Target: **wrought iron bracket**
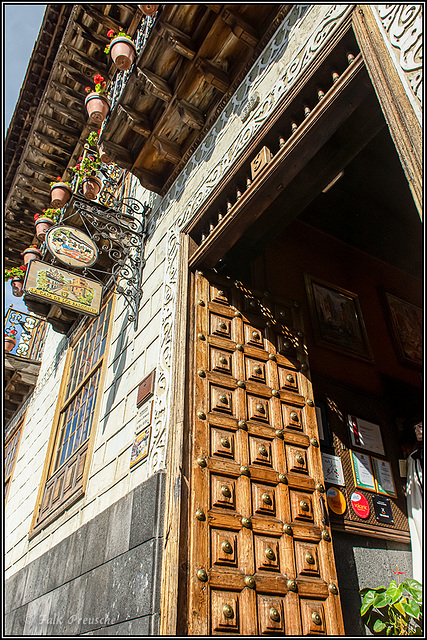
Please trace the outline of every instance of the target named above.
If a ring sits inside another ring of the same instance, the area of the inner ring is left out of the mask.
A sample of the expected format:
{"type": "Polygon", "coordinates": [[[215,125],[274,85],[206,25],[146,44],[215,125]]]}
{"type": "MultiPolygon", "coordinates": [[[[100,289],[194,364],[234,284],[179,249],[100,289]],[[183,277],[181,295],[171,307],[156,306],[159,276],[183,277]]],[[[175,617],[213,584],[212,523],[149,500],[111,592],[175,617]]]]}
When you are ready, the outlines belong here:
{"type": "MultiPolygon", "coordinates": [[[[146,215],[151,207],[130,196],[126,197],[115,196],[119,187],[118,183],[109,173],[109,167],[103,165],[98,176],[103,178],[103,202],[86,199],[76,187],[68,207],[61,219],[61,223],[66,223],[67,219],[75,218],[76,214],[80,217],[84,227],[93,240],[98,244],[99,254],[107,253],[112,262],[112,268],[110,273],[116,284],[116,292],[124,297],[130,310],[128,321],[134,323],[135,331],[138,326],[138,312],[142,294],[142,275],[145,264],[143,256],[146,232],[146,215]]],[[[96,276],[96,272],[107,273],[93,268],[88,268],[84,271],[96,276]]]]}

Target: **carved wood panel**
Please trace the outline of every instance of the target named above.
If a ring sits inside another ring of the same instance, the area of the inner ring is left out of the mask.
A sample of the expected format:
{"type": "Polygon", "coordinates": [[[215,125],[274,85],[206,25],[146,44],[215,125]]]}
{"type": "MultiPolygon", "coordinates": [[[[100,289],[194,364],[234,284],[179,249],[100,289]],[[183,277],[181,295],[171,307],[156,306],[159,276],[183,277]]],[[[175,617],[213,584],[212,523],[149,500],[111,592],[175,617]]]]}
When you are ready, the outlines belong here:
{"type": "Polygon", "coordinates": [[[191,635],[341,635],[343,628],[339,597],[334,586],[337,582],[329,529],[323,521],[319,500],[324,485],[316,421],[299,308],[295,303],[283,300],[272,302],[269,297],[258,298],[240,284],[209,274],[209,279],[198,272],[195,277],[195,342],[193,376],[195,380],[192,411],[191,480],[188,629],[191,635]]]}

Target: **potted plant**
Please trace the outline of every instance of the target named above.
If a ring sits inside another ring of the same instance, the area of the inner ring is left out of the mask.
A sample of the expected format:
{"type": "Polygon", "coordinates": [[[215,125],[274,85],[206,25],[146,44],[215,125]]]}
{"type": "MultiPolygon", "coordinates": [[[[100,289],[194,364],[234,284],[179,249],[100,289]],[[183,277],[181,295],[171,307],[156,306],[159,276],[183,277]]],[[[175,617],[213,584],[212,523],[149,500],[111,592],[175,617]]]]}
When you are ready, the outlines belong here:
{"type": "Polygon", "coordinates": [[[87,139],[88,144],[93,147],[96,146],[98,151],[99,156],[101,163],[108,164],[112,162],[103,148],[103,145],[98,143],[101,130],[99,128],[98,132],[94,132],[94,131],[90,133],[87,139]]]}
{"type": "Polygon", "coordinates": [[[112,59],[117,68],[121,71],[128,70],[131,66],[136,56],[136,47],[130,36],[125,33],[121,26],[117,35],[111,29],[107,32],[107,36],[113,40],[106,46],[104,50],[106,54],[110,53],[112,59]]]}
{"type": "Polygon", "coordinates": [[[69,200],[72,194],[71,186],[69,182],[65,182],[59,177],[55,178],[57,179],[50,183],[51,191],[51,202],[52,208],[60,208],[64,207],[69,200]]]}
{"type": "Polygon", "coordinates": [[[11,280],[12,292],[15,297],[21,297],[23,294],[23,283],[25,278],[25,274],[27,267],[26,265],[22,265],[19,267],[13,267],[9,269],[5,269],[5,281],[11,280]]]}
{"type": "Polygon", "coordinates": [[[20,253],[23,257],[24,265],[28,265],[28,264],[32,259],[36,258],[40,259],[42,258],[42,254],[40,250],[38,249],[38,245],[34,244],[32,245],[31,245],[22,252],[20,253]]]}
{"type": "Polygon", "coordinates": [[[159,6],[160,5],[145,5],[139,4],[138,6],[144,15],[149,16],[153,15],[157,10],[159,6]]]}
{"type": "Polygon", "coordinates": [[[422,635],[422,586],[416,579],[408,579],[399,585],[393,579],[388,587],[382,586],[375,588],[365,587],[358,592],[364,597],[360,611],[363,620],[370,630],[376,635],[422,635]]]}
{"type": "Polygon", "coordinates": [[[36,236],[39,240],[43,241],[47,232],[58,220],[61,213],[61,209],[57,208],[49,208],[43,210],[41,214],[35,214],[34,216],[36,231],[36,236]]]}
{"type": "Polygon", "coordinates": [[[101,163],[97,152],[89,153],[85,151],[83,156],[79,158],[78,163],[72,170],[78,177],[78,183],[82,185],[83,194],[87,199],[91,200],[96,198],[100,191],[102,186],[102,182],[96,175],[101,163]]]}
{"type": "Polygon", "coordinates": [[[12,351],[16,344],[16,330],[14,329],[10,329],[6,331],[5,330],[4,347],[5,353],[8,353],[12,351]]]}
{"type": "Polygon", "coordinates": [[[88,94],[85,100],[85,105],[89,118],[89,122],[100,125],[108,114],[109,113],[110,105],[109,101],[106,95],[106,83],[104,78],[100,74],[96,74],[94,77],[95,90],[93,92],[90,87],[86,87],[85,91],[88,94]]]}

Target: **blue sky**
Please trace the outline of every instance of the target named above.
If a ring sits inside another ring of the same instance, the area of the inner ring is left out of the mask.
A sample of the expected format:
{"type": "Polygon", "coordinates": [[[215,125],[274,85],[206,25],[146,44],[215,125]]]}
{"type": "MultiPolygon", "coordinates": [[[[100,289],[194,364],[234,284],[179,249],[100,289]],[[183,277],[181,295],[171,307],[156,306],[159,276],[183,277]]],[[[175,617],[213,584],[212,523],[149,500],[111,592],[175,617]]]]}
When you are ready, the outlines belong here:
{"type": "MultiPolygon", "coordinates": [[[[3,4],[4,30],[3,28],[5,60],[3,81],[4,111],[4,138],[6,135],[8,126],[13,115],[35,42],[37,38],[46,8],[45,4],[3,4]]],[[[5,314],[11,303],[15,309],[28,311],[21,298],[13,297],[10,282],[5,282],[5,314]]]]}

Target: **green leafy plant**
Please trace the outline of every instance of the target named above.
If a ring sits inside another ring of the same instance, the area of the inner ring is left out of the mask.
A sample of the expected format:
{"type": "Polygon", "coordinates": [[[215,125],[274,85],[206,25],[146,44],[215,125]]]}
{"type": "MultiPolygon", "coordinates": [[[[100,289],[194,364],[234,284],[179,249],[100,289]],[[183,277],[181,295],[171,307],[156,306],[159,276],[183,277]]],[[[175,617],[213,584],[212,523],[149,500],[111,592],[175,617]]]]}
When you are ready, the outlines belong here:
{"type": "MultiPolygon", "coordinates": [[[[117,37],[123,37],[128,39],[132,41],[132,38],[124,32],[122,27],[120,27],[119,30],[118,34],[116,35],[114,31],[110,29],[107,33],[107,37],[111,38],[111,40],[117,37]]],[[[111,42],[105,47],[104,52],[107,54],[109,54],[111,42]]]]}
{"type": "Polygon", "coordinates": [[[99,169],[101,163],[98,152],[91,152],[84,155],[78,159],[78,164],[71,169],[78,177],[80,182],[86,177],[96,174],[99,169]]]}
{"type": "Polygon", "coordinates": [[[51,182],[50,183],[50,187],[52,187],[56,185],[57,183],[61,183],[61,185],[65,185],[71,188],[71,187],[70,183],[62,180],[61,177],[58,176],[56,179],[51,182]]]}
{"type": "Polygon", "coordinates": [[[360,611],[363,621],[374,634],[379,635],[422,635],[422,586],[416,579],[408,579],[399,585],[393,579],[388,587],[382,586],[375,588],[365,587],[359,591],[363,598],[362,605],[360,611]]]}
{"type": "Polygon", "coordinates": [[[94,131],[91,132],[86,140],[86,141],[91,147],[96,146],[98,142],[100,133],[101,130],[99,128],[98,132],[94,131]]]}
{"type": "Polygon", "coordinates": [[[37,214],[37,212],[34,216],[34,220],[36,221],[40,218],[47,218],[52,219],[55,223],[58,220],[61,213],[61,209],[59,208],[56,209],[50,208],[46,209],[44,209],[41,214],[37,214]]]}
{"type": "Polygon", "coordinates": [[[5,281],[7,281],[14,278],[24,279],[26,270],[28,268],[24,265],[19,266],[21,267],[13,267],[9,269],[5,269],[5,281]]]}

